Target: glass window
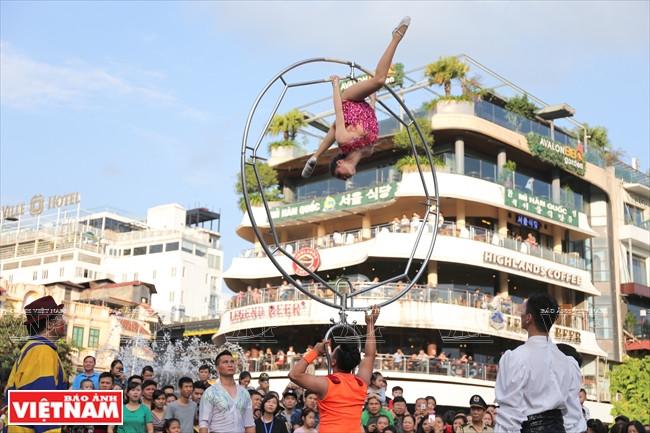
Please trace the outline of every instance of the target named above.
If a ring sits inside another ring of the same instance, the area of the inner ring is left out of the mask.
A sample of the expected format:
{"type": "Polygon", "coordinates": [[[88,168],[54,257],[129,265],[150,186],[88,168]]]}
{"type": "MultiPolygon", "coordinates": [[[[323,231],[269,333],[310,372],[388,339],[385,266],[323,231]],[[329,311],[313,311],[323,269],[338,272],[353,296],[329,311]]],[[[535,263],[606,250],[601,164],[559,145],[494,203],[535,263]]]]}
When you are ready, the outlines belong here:
{"type": "Polygon", "coordinates": [[[610,281],[609,264],[609,254],[608,250],[607,239],[599,238],[593,238],[593,261],[592,263],[593,267],[594,281],[610,281]]]}
{"type": "Polygon", "coordinates": [[[84,328],[82,327],[73,326],[72,340],[74,344],[74,345],[80,348],[83,347],[83,344],[84,328]]]}
{"type": "Polygon", "coordinates": [[[123,250],[123,256],[130,256],[131,254],[131,249],[129,248],[123,250]]]}
{"type": "Polygon", "coordinates": [[[209,254],[208,257],[208,267],[210,268],[217,269],[221,269],[221,260],[220,256],[209,254]]]}
{"type": "Polygon", "coordinates": [[[149,254],[160,253],[163,251],[163,246],[162,244],[159,244],[155,245],[150,245],[149,248],[149,254]]]}
{"type": "Polygon", "coordinates": [[[179,248],[179,242],[170,242],[172,243],[167,243],[165,247],[165,251],[169,252],[170,251],[177,251],[179,248]]]}
{"type": "Polygon", "coordinates": [[[176,277],[176,267],[172,267],[171,270],[171,277],[176,277]]]}
{"type": "Polygon", "coordinates": [[[99,338],[100,330],[91,328],[89,330],[88,347],[90,348],[94,348],[99,347],[99,338]]]}
{"type": "Polygon", "coordinates": [[[196,245],[195,248],[195,255],[201,257],[205,256],[207,252],[207,248],[204,246],[196,245]]]}
{"type": "Polygon", "coordinates": [[[627,203],[624,203],[624,220],[625,224],[630,224],[634,225],[638,227],[643,227],[643,210],[637,207],[627,203]]]}
{"type": "Polygon", "coordinates": [[[647,274],[646,263],[647,259],[637,255],[632,255],[633,275],[633,282],[647,286],[647,274]]]}
{"type": "Polygon", "coordinates": [[[182,251],[192,254],[194,251],[194,244],[191,242],[183,240],[182,243],[182,251]]]}
{"type": "Polygon", "coordinates": [[[146,246],[142,246],[140,247],[135,247],[133,250],[133,254],[134,256],[145,255],[147,250],[147,248],[146,246]]]}

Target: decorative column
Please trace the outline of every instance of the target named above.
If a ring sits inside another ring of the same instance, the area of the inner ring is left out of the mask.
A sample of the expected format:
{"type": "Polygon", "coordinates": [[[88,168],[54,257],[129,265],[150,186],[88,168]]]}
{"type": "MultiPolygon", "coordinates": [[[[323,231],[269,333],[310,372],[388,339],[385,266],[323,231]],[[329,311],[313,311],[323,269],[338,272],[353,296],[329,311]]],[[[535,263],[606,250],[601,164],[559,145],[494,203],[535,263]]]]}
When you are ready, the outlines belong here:
{"type": "Polygon", "coordinates": [[[455,140],[455,165],[457,174],[465,174],[464,165],[464,140],[462,136],[457,136],[455,140]]]}
{"type": "Polygon", "coordinates": [[[369,239],[372,237],[371,232],[371,219],[369,213],[367,213],[362,215],[362,238],[361,240],[369,239]]]}
{"type": "Polygon", "coordinates": [[[427,271],[428,271],[427,278],[427,283],[432,285],[437,286],[438,282],[438,265],[437,261],[430,260],[428,264],[427,271]]]}
{"type": "Polygon", "coordinates": [[[561,195],[560,174],[560,170],[557,168],[552,168],[551,175],[552,173],[551,190],[551,200],[556,203],[561,203],[561,195]]]}

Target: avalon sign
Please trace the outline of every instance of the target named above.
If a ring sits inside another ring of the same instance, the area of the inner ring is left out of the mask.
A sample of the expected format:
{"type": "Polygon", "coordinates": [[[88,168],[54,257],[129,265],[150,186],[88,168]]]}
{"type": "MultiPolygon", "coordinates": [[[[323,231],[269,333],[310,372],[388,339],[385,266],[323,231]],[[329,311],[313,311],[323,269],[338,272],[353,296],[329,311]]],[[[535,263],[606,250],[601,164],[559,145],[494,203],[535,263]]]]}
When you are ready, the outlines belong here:
{"type": "Polygon", "coordinates": [[[306,201],[271,209],[271,216],[274,221],[280,221],[304,217],[371,204],[389,200],[395,197],[396,182],[380,185],[317,199],[306,201]]]}
{"type": "Polygon", "coordinates": [[[529,133],[527,136],[528,145],[532,155],[542,160],[550,163],[582,176],[584,176],[586,171],[586,167],[583,147],[582,143],[578,143],[577,149],[567,146],[535,133],[529,133]]]}
{"type": "Polygon", "coordinates": [[[541,198],[527,193],[505,187],[505,205],[509,206],[551,219],[563,223],[569,224],[575,226],[579,226],[578,211],[574,209],[570,209],[566,207],[541,198]]]}

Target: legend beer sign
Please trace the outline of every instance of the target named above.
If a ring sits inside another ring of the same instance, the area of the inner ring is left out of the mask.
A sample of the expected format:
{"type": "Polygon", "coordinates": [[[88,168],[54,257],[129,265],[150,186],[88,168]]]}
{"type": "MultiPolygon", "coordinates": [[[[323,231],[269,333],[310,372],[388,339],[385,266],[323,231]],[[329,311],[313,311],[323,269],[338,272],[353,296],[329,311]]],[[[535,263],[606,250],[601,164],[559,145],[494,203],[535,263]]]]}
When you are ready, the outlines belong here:
{"type": "Polygon", "coordinates": [[[44,211],[51,210],[74,205],[78,205],[80,202],[80,198],[79,191],[62,195],[53,195],[46,198],[43,195],[39,194],[34,195],[28,204],[26,203],[2,206],[2,220],[15,220],[26,213],[27,210],[32,217],[38,216],[44,211]]]}

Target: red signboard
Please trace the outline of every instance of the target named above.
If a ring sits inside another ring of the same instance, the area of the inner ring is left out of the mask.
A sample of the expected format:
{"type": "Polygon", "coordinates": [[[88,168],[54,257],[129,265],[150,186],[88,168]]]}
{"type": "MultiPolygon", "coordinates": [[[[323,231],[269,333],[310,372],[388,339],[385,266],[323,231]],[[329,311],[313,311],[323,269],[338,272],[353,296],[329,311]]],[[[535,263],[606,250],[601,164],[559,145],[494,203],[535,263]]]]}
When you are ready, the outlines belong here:
{"type": "Polygon", "coordinates": [[[123,407],[123,395],[121,391],[81,391],[77,390],[59,391],[32,391],[10,390],[8,394],[8,425],[122,425],[123,407]]]}
{"type": "MultiPolygon", "coordinates": [[[[317,270],[320,263],[320,256],[317,250],[312,248],[306,247],[299,249],[293,257],[308,269],[313,272],[317,270]]],[[[296,274],[300,276],[306,276],[310,274],[300,267],[294,262],[292,262],[293,269],[296,274]]]]}

